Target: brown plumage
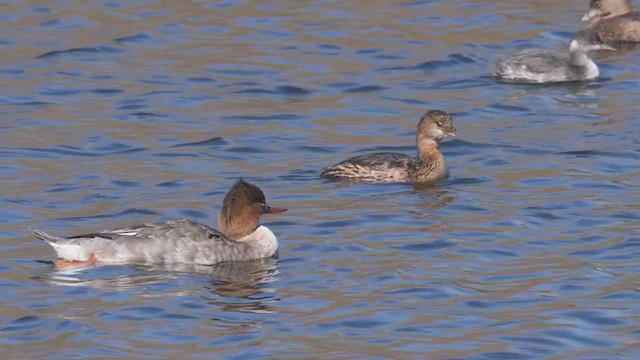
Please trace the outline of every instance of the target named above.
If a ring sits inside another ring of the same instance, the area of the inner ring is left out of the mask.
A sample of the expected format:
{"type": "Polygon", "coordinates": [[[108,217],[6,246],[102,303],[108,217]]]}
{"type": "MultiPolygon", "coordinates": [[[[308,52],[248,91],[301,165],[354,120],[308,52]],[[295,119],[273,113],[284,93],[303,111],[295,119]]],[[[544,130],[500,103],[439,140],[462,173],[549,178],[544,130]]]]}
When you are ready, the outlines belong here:
{"type": "Polygon", "coordinates": [[[582,19],[584,21],[594,19],[588,27],[597,32],[602,40],[609,43],[630,42],[640,42],[640,12],[632,12],[632,7],[629,0],[590,0],[590,8],[585,14],[582,19]]]}
{"type": "Polygon", "coordinates": [[[433,182],[445,178],[449,172],[443,157],[439,150],[439,143],[444,137],[456,135],[456,130],[453,126],[453,120],[450,115],[445,112],[437,110],[431,110],[422,117],[417,127],[416,138],[417,158],[398,153],[376,153],[363,155],[350,158],[323,170],[320,176],[330,180],[345,180],[374,183],[418,183],[433,182]]]}
{"type": "Polygon", "coordinates": [[[234,240],[239,239],[255,231],[258,226],[260,215],[266,213],[267,207],[264,193],[256,186],[241,179],[240,178],[228,192],[224,198],[221,210],[218,219],[218,226],[220,231],[228,237],[234,240]]]}

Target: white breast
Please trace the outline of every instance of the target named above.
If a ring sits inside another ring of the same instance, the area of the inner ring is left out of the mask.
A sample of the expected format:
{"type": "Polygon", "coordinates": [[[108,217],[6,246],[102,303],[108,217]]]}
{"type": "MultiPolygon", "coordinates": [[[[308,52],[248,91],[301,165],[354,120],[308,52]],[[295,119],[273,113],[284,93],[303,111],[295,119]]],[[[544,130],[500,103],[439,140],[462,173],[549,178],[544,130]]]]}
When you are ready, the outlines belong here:
{"type": "Polygon", "coordinates": [[[238,240],[240,242],[251,243],[251,245],[256,251],[259,255],[259,257],[268,257],[273,256],[278,248],[278,242],[275,236],[272,231],[265,226],[259,226],[253,233],[246,236],[238,240]]]}

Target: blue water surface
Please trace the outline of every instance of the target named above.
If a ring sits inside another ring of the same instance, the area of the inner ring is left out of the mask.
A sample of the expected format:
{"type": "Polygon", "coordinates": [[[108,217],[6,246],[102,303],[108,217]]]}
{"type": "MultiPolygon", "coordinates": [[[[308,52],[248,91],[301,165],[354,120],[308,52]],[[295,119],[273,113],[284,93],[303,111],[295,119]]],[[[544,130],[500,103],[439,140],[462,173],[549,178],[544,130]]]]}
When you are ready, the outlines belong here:
{"type": "Polygon", "coordinates": [[[640,51],[628,49],[593,54],[602,74],[595,82],[537,86],[496,83],[490,76],[490,66],[499,56],[530,46],[564,50],[574,33],[587,25],[580,22],[587,1],[544,2],[512,1],[293,2],[289,1],[163,2],[153,0],[121,2],[61,2],[32,6],[18,0],[2,6],[0,42],[0,138],[0,272],[0,341],[4,358],[208,358],[247,358],[636,359],[640,353],[639,235],[640,131],[637,90],[640,86],[640,51]],[[262,187],[271,205],[289,208],[289,212],[262,218],[280,239],[280,258],[212,266],[91,266],[59,270],[53,265],[54,251],[28,234],[29,225],[63,236],[164,219],[189,218],[214,225],[224,194],[240,176],[262,187]],[[451,112],[459,135],[441,145],[452,176],[441,185],[427,186],[332,183],[318,178],[322,168],[351,156],[378,150],[413,154],[417,120],[431,108],[451,112]]]}

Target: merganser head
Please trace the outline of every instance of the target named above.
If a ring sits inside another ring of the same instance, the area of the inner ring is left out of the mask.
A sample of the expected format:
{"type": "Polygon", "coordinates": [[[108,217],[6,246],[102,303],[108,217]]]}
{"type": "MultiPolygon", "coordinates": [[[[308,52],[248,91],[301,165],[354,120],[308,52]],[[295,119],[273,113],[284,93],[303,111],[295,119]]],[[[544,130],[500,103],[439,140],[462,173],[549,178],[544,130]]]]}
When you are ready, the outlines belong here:
{"type": "Polygon", "coordinates": [[[597,32],[590,30],[583,30],[576,33],[575,38],[570,42],[569,51],[572,52],[587,52],[591,51],[604,49],[605,50],[614,50],[616,49],[604,43],[603,42],[597,32]]]}
{"type": "Polygon", "coordinates": [[[264,214],[285,212],[288,209],[280,208],[274,208],[267,205],[264,193],[256,186],[240,179],[234,185],[225,196],[218,219],[219,230],[225,235],[233,240],[237,240],[254,232],[258,226],[260,216],[264,214]]]}
{"type": "Polygon", "coordinates": [[[451,116],[444,111],[436,110],[431,110],[422,117],[417,127],[417,139],[418,143],[424,140],[432,140],[439,142],[444,138],[448,136],[456,136],[457,132],[453,125],[453,120],[451,116]]]}
{"type": "Polygon", "coordinates": [[[600,18],[609,18],[621,15],[623,15],[632,11],[632,8],[629,0],[591,0],[589,5],[589,9],[582,18],[582,21],[587,21],[597,17],[600,18]]]}

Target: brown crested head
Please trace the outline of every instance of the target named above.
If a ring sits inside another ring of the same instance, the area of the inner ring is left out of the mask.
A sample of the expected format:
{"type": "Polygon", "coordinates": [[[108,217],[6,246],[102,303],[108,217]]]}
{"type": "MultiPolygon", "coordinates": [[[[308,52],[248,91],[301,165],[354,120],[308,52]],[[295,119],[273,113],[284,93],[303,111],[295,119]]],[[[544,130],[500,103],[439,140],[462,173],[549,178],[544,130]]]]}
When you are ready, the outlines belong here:
{"type": "Polygon", "coordinates": [[[457,132],[453,125],[453,119],[448,113],[438,110],[431,110],[422,117],[417,127],[417,139],[418,143],[427,140],[432,140],[438,143],[444,138],[448,136],[456,136],[457,132]]]}
{"type": "Polygon", "coordinates": [[[224,197],[222,207],[218,219],[218,225],[221,232],[233,240],[238,240],[245,236],[254,232],[258,226],[260,215],[268,213],[277,213],[286,211],[286,209],[269,207],[266,203],[265,196],[261,189],[252,184],[240,179],[233,186],[224,197]]]}

